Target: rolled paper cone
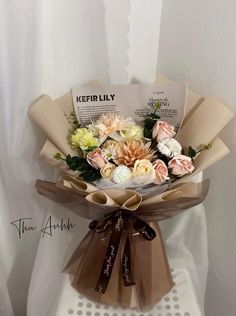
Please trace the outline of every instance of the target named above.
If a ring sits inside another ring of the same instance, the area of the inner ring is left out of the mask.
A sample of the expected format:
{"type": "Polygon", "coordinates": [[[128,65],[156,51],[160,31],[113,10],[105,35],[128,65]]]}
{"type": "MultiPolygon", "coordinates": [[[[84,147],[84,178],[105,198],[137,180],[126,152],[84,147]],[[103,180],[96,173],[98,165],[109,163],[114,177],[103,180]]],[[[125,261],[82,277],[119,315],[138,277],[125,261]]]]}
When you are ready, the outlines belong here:
{"type": "Polygon", "coordinates": [[[233,116],[233,114],[226,106],[216,99],[212,97],[207,97],[199,106],[193,113],[181,128],[176,138],[181,143],[182,147],[186,148],[190,146],[197,148],[201,145],[210,143],[218,134],[230,120],[233,116]]]}
{"type": "Polygon", "coordinates": [[[102,191],[97,191],[86,196],[86,200],[91,203],[102,207],[113,207],[118,208],[120,205],[113,200],[106,192],[106,190],[102,191]]]}
{"type": "Polygon", "coordinates": [[[104,206],[113,207],[122,207],[122,205],[124,209],[136,210],[140,204],[140,203],[142,199],[140,195],[136,192],[132,190],[127,190],[116,188],[118,189],[114,189],[100,190],[94,193],[90,194],[86,197],[88,201],[96,204],[100,204],[104,206]]]}
{"type": "Polygon", "coordinates": [[[159,203],[165,201],[175,200],[181,198],[189,197],[193,197],[197,196],[199,192],[196,184],[192,182],[187,182],[189,183],[184,183],[178,186],[177,187],[162,193],[162,194],[150,197],[142,202],[142,206],[146,206],[148,207],[150,205],[159,203]]]}
{"type": "Polygon", "coordinates": [[[73,102],[72,95],[73,94],[69,93],[65,95],[64,95],[56,100],[56,102],[60,108],[61,110],[67,118],[68,119],[73,111],[74,111],[73,106],[73,102]]]}
{"type": "Polygon", "coordinates": [[[66,155],[68,154],[75,155],[75,151],[71,149],[70,145],[68,144],[67,139],[71,127],[62,111],[60,109],[57,103],[50,98],[49,96],[45,95],[39,99],[39,100],[30,107],[29,112],[30,117],[34,120],[45,133],[50,140],[59,148],[62,153],[66,155]]]}
{"type": "Polygon", "coordinates": [[[194,164],[195,168],[193,172],[175,181],[175,184],[184,183],[182,182],[190,181],[192,177],[208,168],[218,161],[222,159],[224,157],[230,153],[228,152],[230,152],[228,148],[219,137],[217,137],[211,142],[212,146],[209,150],[205,150],[200,153],[196,158],[194,164]]]}
{"type": "Polygon", "coordinates": [[[103,218],[106,213],[103,207],[95,205],[89,205],[88,201],[85,199],[84,194],[80,194],[76,193],[65,186],[62,188],[55,183],[47,181],[37,180],[36,183],[36,187],[38,192],[54,202],[59,203],[63,206],[68,210],[80,216],[91,220],[95,220],[103,218]]]}
{"type": "Polygon", "coordinates": [[[142,201],[142,199],[141,195],[134,191],[133,190],[134,194],[134,195],[127,200],[121,207],[121,209],[125,209],[130,211],[134,211],[137,210],[140,205],[142,201]]]}
{"type": "Polygon", "coordinates": [[[65,172],[68,170],[68,166],[66,164],[63,160],[56,160],[55,161],[54,156],[56,153],[60,153],[63,158],[65,158],[64,152],[63,154],[58,147],[53,144],[50,140],[46,140],[46,141],[39,154],[39,159],[44,161],[48,164],[65,172]]]}
{"type": "Polygon", "coordinates": [[[205,99],[200,96],[200,95],[193,91],[189,90],[187,96],[186,106],[185,117],[192,111],[193,112],[198,104],[205,99]]]}
{"type": "Polygon", "coordinates": [[[186,109],[185,114],[182,125],[183,126],[191,116],[194,112],[200,105],[204,100],[204,98],[192,91],[189,91],[187,97],[186,109]]]}
{"type": "MultiPolygon", "coordinates": [[[[188,90],[186,103],[185,114],[182,126],[189,117],[203,101],[205,99],[202,97],[197,93],[193,91],[189,90],[188,90]]],[[[158,76],[157,79],[157,83],[163,83],[174,82],[174,81],[169,79],[164,76],[158,76]]]]}
{"type": "Polygon", "coordinates": [[[108,189],[104,191],[107,193],[108,197],[109,196],[121,207],[125,209],[136,210],[140,204],[140,203],[142,200],[141,196],[137,192],[133,190],[124,189],[120,189],[116,188],[118,189],[108,189]]]}
{"type": "Polygon", "coordinates": [[[55,183],[47,181],[39,180],[39,178],[36,182],[36,187],[38,192],[43,195],[52,200],[58,203],[64,204],[64,206],[68,207],[68,209],[73,210],[75,207],[76,211],[75,212],[79,215],[84,216],[82,217],[88,218],[90,218],[82,215],[82,211],[83,207],[87,208],[87,203],[83,195],[76,194],[76,193],[69,189],[65,186],[61,187],[56,184],[58,183],[55,183]],[[79,211],[76,209],[80,208],[80,210],[79,211]]]}
{"type": "Polygon", "coordinates": [[[209,187],[209,180],[205,180],[202,182],[197,183],[191,182],[187,183],[179,184],[172,190],[166,192],[170,194],[169,198],[164,199],[156,197],[150,198],[144,201],[141,205],[137,212],[138,216],[142,219],[146,221],[158,221],[172,217],[180,213],[189,208],[199,204],[204,200],[207,194],[209,187]]]}
{"type": "Polygon", "coordinates": [[[165,201],[172,200],[184,197],[184,193],[180,190],[176,189],[172,191],[173,190],[171,190],[162,195],[162,200],[165,201]]]}
{"type": "Polygon", "coordinates": [[[66,163],[62,160],[58,160],[54,159],[55,152],[56,153],[60,153],[63,159],[66,156],[49,140],[47,140],[44,145],[39,154],[39,159],[56,168],[60,170],[64,173],[68,175],[70,175],[74,177],[78,177],[79,173],[79,172],[69,169],[66,163]]]}
{"type": "Polygon", "coordinates": [[[57,185],[57,186],[62,187],[64,186],[70,189],[76,193],[86,195],[91,193],[97,191],[97,187],[96,186],[92,184],[77,178],[72,177],[68,175],[64,175],[58,180],[57,185]]]}

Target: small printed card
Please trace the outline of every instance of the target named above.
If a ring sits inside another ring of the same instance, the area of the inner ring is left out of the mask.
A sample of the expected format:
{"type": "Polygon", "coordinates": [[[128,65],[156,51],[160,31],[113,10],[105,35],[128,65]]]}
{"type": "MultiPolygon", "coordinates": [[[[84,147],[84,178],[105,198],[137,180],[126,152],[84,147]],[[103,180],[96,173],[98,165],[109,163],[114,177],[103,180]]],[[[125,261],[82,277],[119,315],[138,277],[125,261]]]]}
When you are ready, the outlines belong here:
{"type": "Polygon", "coordinates": [[[157,112],[163,120],[175,126],[176,130],[178,130],[182,122],[185,113],[185,109],[187,90],[187,85],[180,83],[148,84],[111,85],[102,85],[97,82],[90,82],[81,86],[72,87],[73,101],[75,112],[80,123],[84,126],[94,120],[95,120],[102,114],[108,112],[115,112],[125,117],[133,117],[137,121],[143,120],[143,118],[160,104],[162,106],[157,111],[157,112]]]}

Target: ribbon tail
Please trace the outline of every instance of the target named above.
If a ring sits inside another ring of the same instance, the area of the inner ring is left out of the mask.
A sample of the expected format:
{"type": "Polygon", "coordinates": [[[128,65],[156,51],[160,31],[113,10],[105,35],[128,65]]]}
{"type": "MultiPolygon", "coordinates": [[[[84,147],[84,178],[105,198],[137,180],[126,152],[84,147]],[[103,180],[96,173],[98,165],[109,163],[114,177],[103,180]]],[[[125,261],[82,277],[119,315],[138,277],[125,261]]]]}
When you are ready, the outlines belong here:
{"type": "Polygon", "coordinates": [[[133,275],[131,266],[131,258],[130,245],[130,241],[129,236],[127,236],[124,249],[122,263],[122,272],[124,284],[126,286],[130,286],[135,285],[134,278],[133,280],[133,275]]]}
{"type": "Polygon", "coordinates": [[[122,233],[122,228],[120,225],[120,220],[122,221],[121,217],[117,217],[116,221],[113,225],[113,229],[112,229],[110,238],[105,257],[103,261],[102,267],[98,281],[95,288],[95,291],[99,292],[104,294],[107,288],[109,281],[110,280],[113,268],[117,255],[121,239],[122,233]]]}

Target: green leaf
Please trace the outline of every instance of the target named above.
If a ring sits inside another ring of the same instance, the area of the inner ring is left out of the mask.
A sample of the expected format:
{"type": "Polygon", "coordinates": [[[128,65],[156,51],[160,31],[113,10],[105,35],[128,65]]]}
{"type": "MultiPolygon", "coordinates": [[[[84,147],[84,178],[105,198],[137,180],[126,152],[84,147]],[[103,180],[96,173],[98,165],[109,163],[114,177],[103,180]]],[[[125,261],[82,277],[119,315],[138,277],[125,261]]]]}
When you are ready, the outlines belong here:
{"type": "Polygon", "coordinates": [[[161,104],[160,101],[155,101],[157,102],[153,102],[153,104],[156,109],[160,109],[161,108],[161,104]]]}
{"type": "Polygon", "coordinates": [[[92,168],[88,170],[80,175],[84,180],[89,181],[93,181],[97,180],[101,178],[101,175],[99,171],[91,167],[92,168]]]}
{"type": "Polygon", "coordinates": [[[151,129],[153,128],[156,123],[156,121],[151,118],[150,119],[149,117],[145,119],[144,124],[144,128],[151,129]]]}
{"type": "Polygon", "coordinates": [[[83,158],[76,156],[70,157],[72,156],[68,155],[66,157],[66,162],[69,168],[74,171],[77,170],[81,170],[82,172],[81,167],[84,171],[84,169],[85,164],[87,164],[87,162],[85,158],[83,158]]]}
{"type": "Polygon", "coordinates": [[[78,165],[77,166],[76,170],[81,171],[87,171],[90,167],[90,165],[89,164],[85,162],[82,162],[78,165]]]}
{"type": "Polygon", "coordinates": [[[101,179],[101,175],[99,170],[95,169],[88,163],[86,159],[81,157],[75,156],[71,157],[70,155],[67,155],[65,160],[70,170],[83,172],[80,175],[80,177],[87,181],[94,181],[99,179],[100,177],[101,179]]]}
{"type": "Polygon", "coordinates": [[[75,112],[72,111],[70,114],[69,119],[70,117],[71,124],[72,124],[74,129],[80,128],[80,123],[79,123],[76,115],[75,112]]]}
{"type": "Polygon", "coordinates": [[[204,146],[205,151],[206,150],[210,150],[212,148],[212,144],[210,143],[206,144],[204,146]]]}
{"type": "MultiPolygon", "coordinates": [[[[155,113],[151,113],[149,116],[154,120],[156,120],[160,119],[160,116],[159,115],[155,113]]],[[[156,123],[156,122],[155,121],[155,123],[156,123]]]]}
{"type": "Polygon", "coordinates": [[[72,156],[68,155],[66,157],[66,163],[69,165],[71,161],[71,157],[72,156]]]}
{"type": "Polygon", "coordinates": [[[188,155],[190,158],[194,158],[195,157],[197,153],[196,150],[195,150],[190,146],[189,145],[188,151],[188,155]]]}
{"type": "Polygon", "coordinates": [[[61,160],[64,158],[62,158],[60,153],[56,153],[54,156],[54,159],[57,160],[61,160]]]}
{"type": "Polygon", "coordinates": [[[152,137],[152,130],[145,127],[144,126],[143,134],[145,138],[147,138],[151,139],[152,137]]]}

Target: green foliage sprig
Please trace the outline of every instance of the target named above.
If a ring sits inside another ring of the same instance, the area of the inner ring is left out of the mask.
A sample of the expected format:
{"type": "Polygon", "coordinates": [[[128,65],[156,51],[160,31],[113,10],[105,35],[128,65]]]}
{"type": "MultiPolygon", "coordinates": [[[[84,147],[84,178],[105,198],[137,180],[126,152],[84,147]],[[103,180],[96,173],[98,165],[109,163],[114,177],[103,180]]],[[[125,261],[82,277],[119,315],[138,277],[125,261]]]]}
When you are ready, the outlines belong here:
{"type": "Polygon", "coordinates": [[[147,138],[151,139],[152,137],[152,130],[154,126],[155,125],[157,120],[161,118],[160,117],[157,113],[161,106],[160,102],[156,102],[154,108],[155,106],[155,108],[154,112],[150,113],[146,118],[144,121],[144,137],[147,138]]]}
{"type": "Polygon", "coordinates": [[[193,148],[190,146],[189,146],[188,151],[188,155],[193,161],[193,158],[195,158],[197,154],[205,150],[209,150],[212,146],[212,144],[210,143],[206,144],[204,144],[201,148],[197,150],[193,148]]]}
{"type": "Polygon", "coordinates": [[[81,157],[75,156],[71,157],[71,155],[67,155],[66,158],[62,158],[61,154],[60,153],[56,153],[53,158],[57,160],[61,160],[65,161],[69,168],[70,169],[74,171],[78,171],[81,172],[80,177],[84,179],[86,181],[94,181],[100,179],[101,177],[100,171],[95,169],[88,163],[86,159],[81,157]]]}
{"type": "Polygon", "coordinates": [[[76,129],[81,127],[81,125],[78,120],[74,111],[73,110],[70,114],[69,119],[72,126],[75,131],[76,129]]]}

